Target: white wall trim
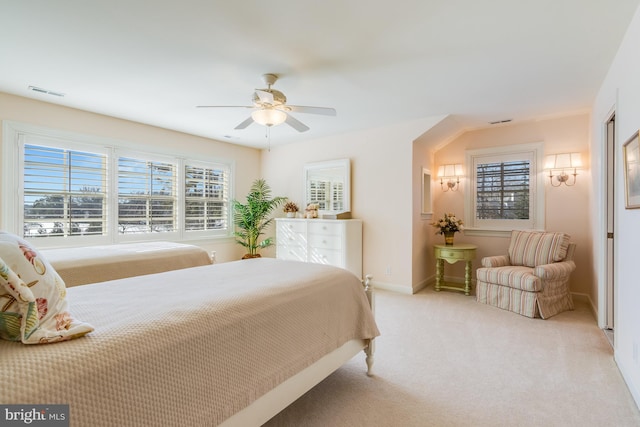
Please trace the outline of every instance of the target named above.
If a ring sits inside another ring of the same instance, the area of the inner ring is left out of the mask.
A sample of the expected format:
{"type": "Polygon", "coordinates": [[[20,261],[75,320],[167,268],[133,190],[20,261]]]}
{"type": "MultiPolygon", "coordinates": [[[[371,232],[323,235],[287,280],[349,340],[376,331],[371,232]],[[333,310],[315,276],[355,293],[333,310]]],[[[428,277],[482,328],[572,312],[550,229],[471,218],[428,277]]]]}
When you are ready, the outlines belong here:
{"type": "Polygon", "coordinates": [[[622,362],[621,358],[618,357],[618,352],[614,350],[614,359],[616,363],[624,381],[628,388],[638,408],[640,408],[640,391],[636,388],[634,383],[630,381],[633,377],[632,373],[633,369],[628,369],[622,362]]]}
{"type": "Polygon", "coordinates": [[[385,282],[381,282],[373,280],[371,282],[375,290],[376,289],[380,289],[387,290],[404,294],[411,295],[413,294],[413,289],[404,285],[396,284],[385,282]]]}

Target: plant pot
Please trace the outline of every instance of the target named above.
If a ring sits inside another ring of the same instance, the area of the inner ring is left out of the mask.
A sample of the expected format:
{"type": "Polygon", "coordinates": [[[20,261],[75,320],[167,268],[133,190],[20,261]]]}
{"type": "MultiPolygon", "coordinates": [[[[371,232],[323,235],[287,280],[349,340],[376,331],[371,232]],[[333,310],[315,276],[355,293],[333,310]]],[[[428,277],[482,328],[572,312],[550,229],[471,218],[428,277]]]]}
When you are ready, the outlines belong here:
{"type": "Polygon", "coordinates": [[[446,232],[444,233],[445,239],[445,245],[451,246],[454,245],[454,237],[455,233],[453,232],[446,232]]]}
{"type": "Polygon", "coordinates": [[[287,218],[294,218],[296,214],[295,212],[287,212],[286,215],[287,218]]]}
{"type": "Polygon", "coordinates": [[[245,259],[260,258],[261,256],[261,254],[246,254],[242,257],[243,261],[245,259]]]}

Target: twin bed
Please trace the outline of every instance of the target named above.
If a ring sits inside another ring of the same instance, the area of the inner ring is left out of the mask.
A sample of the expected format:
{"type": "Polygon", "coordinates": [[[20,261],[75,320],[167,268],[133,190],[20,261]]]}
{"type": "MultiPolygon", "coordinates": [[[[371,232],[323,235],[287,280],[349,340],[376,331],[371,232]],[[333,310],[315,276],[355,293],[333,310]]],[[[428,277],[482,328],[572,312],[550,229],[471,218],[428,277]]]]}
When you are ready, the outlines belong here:
{"type": "MultiPolygon", "coordinates": [[[[96,330],[81,338],[53,344],[30,345],[0,340],[0,404],[69,404],[71,426],[151,425],[197,425],[260,426],[355,355],[365,350],[369,373],[373,358],[373,340],[379,333],[373,317],[373,296],[370,289],[351,273],[335,267],[266,258],[259,258],[228,263],[203,265],[74,286],[67,289],[67,300],[73,316],[93,326],[96,330]]],[[[56,269],[64,263],[53,255],[52,264],[56,269]]]]}

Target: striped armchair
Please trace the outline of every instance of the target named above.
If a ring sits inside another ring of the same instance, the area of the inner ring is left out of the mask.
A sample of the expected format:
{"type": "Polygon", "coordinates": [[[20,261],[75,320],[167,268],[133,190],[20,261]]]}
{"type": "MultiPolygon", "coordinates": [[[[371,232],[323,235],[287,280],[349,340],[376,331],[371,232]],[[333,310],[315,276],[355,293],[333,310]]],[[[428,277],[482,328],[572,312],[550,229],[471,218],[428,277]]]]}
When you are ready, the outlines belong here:
{"type": "Polygon", "coordinates": [[[538,317],[546,319],[563,311],[574,309],[572,297],[569,290],[569,276],[576,268],[573,258],[575,244],[569,242],[570,236],[564,233],[517,231],[513,231],[507,255],[486,257],[481,260],[482,268],[477,269],[476,295],[477,301],[533,318],[538,317]]]}

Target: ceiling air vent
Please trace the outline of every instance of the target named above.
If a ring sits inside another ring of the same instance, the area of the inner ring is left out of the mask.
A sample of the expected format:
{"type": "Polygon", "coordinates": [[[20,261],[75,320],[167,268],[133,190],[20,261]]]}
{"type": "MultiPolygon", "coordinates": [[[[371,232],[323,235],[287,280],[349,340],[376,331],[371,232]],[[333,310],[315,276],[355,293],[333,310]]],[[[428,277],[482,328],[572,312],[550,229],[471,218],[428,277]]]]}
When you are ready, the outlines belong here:
{"type": "Polygon", "coordinates": [[[29,86],[28,89],[32,91],[45,94],[54,96],[63,97],[65,96],[65,94],[58,92],[53,91],[38,87],[34,86],[29,86]]]}

